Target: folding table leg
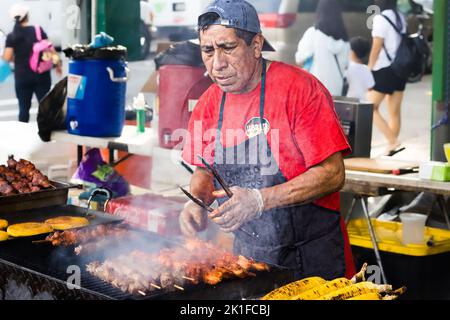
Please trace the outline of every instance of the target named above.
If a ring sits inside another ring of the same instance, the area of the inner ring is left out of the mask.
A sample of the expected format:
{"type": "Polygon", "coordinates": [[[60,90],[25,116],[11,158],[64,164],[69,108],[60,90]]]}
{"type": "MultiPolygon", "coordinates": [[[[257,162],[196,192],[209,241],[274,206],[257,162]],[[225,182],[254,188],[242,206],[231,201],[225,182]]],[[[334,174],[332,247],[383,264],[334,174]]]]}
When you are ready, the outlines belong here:
{"type": "Polygon", "coordinates": [[[384,284],[387,284],[387,280],[385,274],[380,255],[376,238],[375,233],[366,204],[366,199],[365,197],[361,197],[361,202],[363,207],[363,211],[367,220],[368,224],[369,230],[370,235],[374,250],[377,262],[377,263],[380,268],[382,279],[384,284]]]}
{"type": "Polygon", "coordinates": [[[356,197],[354,196],[353,195],[352,200],[349,210],[345,219],[345,225],[347,226],[349,222],[355,206],[356,202],[356,197]]]}
{"type": "Polygon", "coordinates": [[[438,195],[437,198],[438,203],[440,207],[441,211],[444,216],[447,226],[447,227],[450,231],[450,224],[447,207],[446,202],[443,196],[442,195],[438,195]]]}

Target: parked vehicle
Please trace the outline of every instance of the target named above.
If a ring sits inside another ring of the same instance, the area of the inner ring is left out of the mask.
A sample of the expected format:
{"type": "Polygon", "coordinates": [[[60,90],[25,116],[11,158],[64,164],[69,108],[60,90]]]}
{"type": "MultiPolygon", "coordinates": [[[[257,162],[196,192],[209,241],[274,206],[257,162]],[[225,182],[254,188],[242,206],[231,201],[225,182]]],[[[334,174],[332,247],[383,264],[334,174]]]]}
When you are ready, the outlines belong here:
{"type": "Polygon", "coordinates": [[[144,59],[147,57],[150,52],[151,44],[153,36],[152,37],[153,21],[154,17],[153,10],[153,6],[147,1],[140,1],[140,36],[141,54],[141,58],[144,59]]]}
{"type": "Polygon", "coordinates": [[[14,22],[9,15],[9,9],[16,3],[21,2],[30,8],[30,25],[39,24],[46,32],[50,40],[58,50],[60,49],[62,44],[62,31],[65,30],[63,27],[64,20],[63,1],[59,0],[58,1],[52,0],[24,0],[20,1],[16,0],[2,0],[1,2],[2,10],[0,10],[0,29],[4,31],[7,34],[13,30],[14,22]]]}
{"type": "Polygon", "coordinates": [[[211,1],[212,0],[153,0],[154,22],[155,33],[157,38],[166,38],[170,41],[182,41],[197,38],[197,27],[198,17],[211,1]]]}

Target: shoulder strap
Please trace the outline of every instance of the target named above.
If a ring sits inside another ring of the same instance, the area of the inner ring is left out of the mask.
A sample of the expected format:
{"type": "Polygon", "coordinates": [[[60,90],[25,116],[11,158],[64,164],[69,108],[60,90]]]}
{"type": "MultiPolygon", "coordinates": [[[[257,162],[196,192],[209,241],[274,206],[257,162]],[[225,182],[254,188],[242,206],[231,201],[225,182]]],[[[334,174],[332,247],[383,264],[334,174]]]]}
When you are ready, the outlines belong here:
{"type": "MultiPolygon", "coordinates": [[[[390,19],[385,15],[381,14],[389,23],[399,35],[403,36],[404,35],[390,19]]],[[[383,43],[383,48],[386,54],[386,55],[390,62],[394,61],[393,60],[391,56],[389,54],[385,46],[385,43],[383,43]]]]}
{"type": "Polygon", "coordinates": [[[336,54],[334,54],[334,56],[336,63],[338,67],[339,72],[341,76],[341,78],[344,78],[344,75],[342,71],[339,63],[338,58],[336,54]]]}
{"type": "Polygon", "coordinates": [[[394,30],[402,36],[405,35],[403,34],[401,29],[399,30],[397,26],[386,16],[382,14],[382,15],[389,23],[394,29],[394,30]]]}
{"type": "Polygon", "coordinates": [[[387,57],[390,62],[394,61],[393,60],[389,53],[388,52],[387,48],[386,47],[384,42],[383,44],[383,48],[387,57]]]}
{"type": "Polygon", "coordinates": [[[33,27],[35,28],[35,32],[37,41],[41,41],[42,39],[41,29],[40,26],[36,25],[33,27]]]}

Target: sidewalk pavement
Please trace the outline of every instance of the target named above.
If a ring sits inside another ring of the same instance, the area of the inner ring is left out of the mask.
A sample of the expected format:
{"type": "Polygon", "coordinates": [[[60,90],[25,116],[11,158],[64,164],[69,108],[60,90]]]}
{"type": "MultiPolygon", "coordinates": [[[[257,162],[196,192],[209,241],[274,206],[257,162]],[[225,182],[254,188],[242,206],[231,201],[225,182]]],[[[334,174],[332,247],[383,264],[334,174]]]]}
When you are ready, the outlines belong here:
{"type": "MultiPolygon", "coordinates": [[[[400,136],[400,141],[405,150],[392,157],[392,158],[402,160],[426,161],[430,160],[431,131],[432,111],[432,75],[427,75],[421,82],[407,85],[402,106],[402,124],[400,136]]],[[[387,144],[381,132],[373,126],[372,147],[371,157],[373,158],[381,155],[386,147],[387,144]]],[[[385,102],[381,108],[381,112],[385,119],[388,119],[385,102]]]]}

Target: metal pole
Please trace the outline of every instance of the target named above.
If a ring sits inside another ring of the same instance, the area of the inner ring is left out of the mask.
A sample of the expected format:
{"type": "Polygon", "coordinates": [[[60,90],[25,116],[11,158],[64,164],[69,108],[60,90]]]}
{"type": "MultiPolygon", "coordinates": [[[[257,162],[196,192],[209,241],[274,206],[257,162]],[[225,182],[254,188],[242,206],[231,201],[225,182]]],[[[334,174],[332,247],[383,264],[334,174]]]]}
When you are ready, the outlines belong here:
{"type": "Polygon", "coordinates": [[[368,224],[370,235],[374,250],[378,266],[380,267],[382,279],[384,284],[387,284],[387,281],[382,263],[374,230],[366,204],[365,199],[364,197],[361,197],[361,201],[363,209],[363,211],[366,217],[368,224]]]}
{"type": "Polygon", "coordinates": [[[91,0],[91,41],[94,39],[97,33],[97,8],[98,8],[97,4],[97,0],[91,0]]]}
{"type": "Polygon", "coordinates": [[[438,161],[446,161],[443,148],[443,144],[450,141],[450,125],[448,121],[449,95],[450,85],[449,74],[450,64],[448,60],[450,41],[450,30],[449,26],[450,20],[450,7],[447,1],[434,1],[433,28],[433,95],[432,118],[432,126],[436,128],[431,132],[431,160],[438,161]]]}
{"type": "Polygon", "coordinates": [[[347,226],[351,218],[351,216],[353,212],[356,202],[356,196],[354,196],[353,195],[352,200],[350,207],[348,211],[348,213],[345,219],[345,225],[347,226]]]}

